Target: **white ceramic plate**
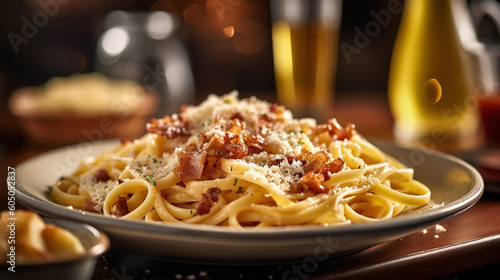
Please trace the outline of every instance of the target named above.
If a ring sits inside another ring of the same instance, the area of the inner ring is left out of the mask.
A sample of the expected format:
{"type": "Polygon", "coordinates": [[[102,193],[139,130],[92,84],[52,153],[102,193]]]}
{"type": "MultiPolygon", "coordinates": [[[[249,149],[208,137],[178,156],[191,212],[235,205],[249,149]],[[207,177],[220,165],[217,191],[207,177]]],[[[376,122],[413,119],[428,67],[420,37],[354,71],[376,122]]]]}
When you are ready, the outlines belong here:
{"type": "Polygon", "coordinates": [[[17,198],[25,206],[45,215],[74,220],[94,225],[107,233],[110,238],[112,248],[142,256],[185,262],[210,263],[263,263],[297,261],[310,257],[320,259],[346,254],[401,237],[428,227],[453,216],[467,209],[480,199],[484,186],[481,176],[475,169],[461,160],[439,152],[407,149],[388,142],[372,141],[385,152],[408,164],[415,169],[415,177],[431,189],[433,201],[443,206],[412,213],[381,222],[334,227],[315,227],[272,228],[256,231],[235,231],[220,227],[196,226],[176,226],[168,224],[153,224],[140,221],[127,221],[66,208],[51,201],[48,194],[48,187],[56,182],[59,177],[71,173],[83,157],[100,154],[118,143],[114,140],[87,143],[66,147],[41,154],[21,164],[16,168],[17,198]]]}

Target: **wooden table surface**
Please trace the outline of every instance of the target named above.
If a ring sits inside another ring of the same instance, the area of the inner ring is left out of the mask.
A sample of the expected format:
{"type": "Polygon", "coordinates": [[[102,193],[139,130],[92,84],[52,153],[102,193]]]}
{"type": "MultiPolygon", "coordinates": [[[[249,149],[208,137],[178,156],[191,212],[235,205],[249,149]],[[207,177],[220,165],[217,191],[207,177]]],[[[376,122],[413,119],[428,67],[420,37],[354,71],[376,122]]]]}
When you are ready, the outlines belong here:
{"type": "MultiPolygon", "coordinates": [[[[116,251],[110,251],[99,259],[94,274],[94,279],[256,279],[378,279],[382,278],[389,279],[478,279],[479,272],[497,276],[491,279],[500,279],[500,239],[500,183],[487,181],[486,190],[479,202],[466,211],[425,230],[345,256],[314,263],[303,262],[254,266],[224,266],[175,263],[149,259],[145,256],[140,257],[124,255],[116,251]]],[[[334,112],[340,123],[353,122],[362,134],[369,137],[391,138],[392,121],[385,100],[378,98],[357,99],[344,97],[337,100],[334,112]]],[[[16,132],[16,124],[5,111],[2,115],[5,121],[0,125],[6,140],[0,147],[0,159],[3,178],[0,183],[0,210],[7,207],[5,179],[8,166],[15,166],[21,162],[50,148],[33,145],[16,132]]]]}

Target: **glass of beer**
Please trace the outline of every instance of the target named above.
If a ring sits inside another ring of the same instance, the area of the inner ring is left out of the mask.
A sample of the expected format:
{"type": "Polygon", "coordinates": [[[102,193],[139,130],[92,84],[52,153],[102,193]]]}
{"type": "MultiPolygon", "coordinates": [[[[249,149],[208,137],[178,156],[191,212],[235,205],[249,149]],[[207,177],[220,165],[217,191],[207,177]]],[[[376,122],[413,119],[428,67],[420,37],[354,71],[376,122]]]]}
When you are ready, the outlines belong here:
{"type": "Polygon", "coordinates": [[[271,2],[273,53],[277,96],[278,102],[291,109],[296,117],[313,117],[324,122],[329,116],[329,110],[331,110],[334,91],[337,59],[338,37],[342,4],[342,0],[272,0],[271,2]]]}

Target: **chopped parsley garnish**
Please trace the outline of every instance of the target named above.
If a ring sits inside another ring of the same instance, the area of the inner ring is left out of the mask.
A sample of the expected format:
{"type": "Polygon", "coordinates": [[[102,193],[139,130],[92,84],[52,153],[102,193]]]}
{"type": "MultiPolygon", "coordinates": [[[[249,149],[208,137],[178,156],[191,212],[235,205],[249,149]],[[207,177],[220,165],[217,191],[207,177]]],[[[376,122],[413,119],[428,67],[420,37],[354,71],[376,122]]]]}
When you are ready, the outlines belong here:
{"type": "Polygon", "coordinates": [[[235,178],[233,185],[233,186],[237,186],[236,185],[238,181],[238,178],[235,178]]]}
{"type": "Polygon", "coordinates": [[[150,179],[153,179],[154,176],[155,175],[148,174],[150,175],[146,175],[144,176],[148,182],[153,184],[153,186],[156,186],[156,182],[157,181],[153,180],[152,183],[150,179]]]}

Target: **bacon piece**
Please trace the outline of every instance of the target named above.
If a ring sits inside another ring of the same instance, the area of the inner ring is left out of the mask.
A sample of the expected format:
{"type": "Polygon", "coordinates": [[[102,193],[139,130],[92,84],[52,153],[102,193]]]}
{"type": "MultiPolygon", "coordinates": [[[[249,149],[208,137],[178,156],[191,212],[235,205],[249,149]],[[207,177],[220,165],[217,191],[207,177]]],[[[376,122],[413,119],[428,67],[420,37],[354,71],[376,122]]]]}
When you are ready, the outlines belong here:
{"type": "Polygon", "coordinates": [[[201,199],[196,209],[196,214],[199,215],[203,215],[209,213],[210,210],[212,206],[212,204],[207,195],[205,194],[203,194],[201,199]]]}
{"type": "Polygon", "coordinates": [[[92,200],[90,199],[86,199],[82,207],[83,209],[83,210],[92,212],[101,213],[102,213],[102,208],[99,208],[97,204],[92,200]]]}
{"type": "Polygon", "coordinates": [[[214,156],[228,158],[236,159],[244,157],[248,154],[248,148],[245,144],[242,136],[238,135],[228,132],[223,136],[216,135],[210,139],[206,149],[209,156],[214,156]]]}
{"type": "Polygon", "coordinates": [[[335,139],[339,140],[350,139],[352,136],[355,130],[355,125],[350,123],[344,128],[338,123],[336,119],[333,118],[328,121],[328,123],[327,127],[328,131],[334,138],[335,139]]]}
{"type": "Polygon", "coordinates": [[[307,162],[303,167],[305,173],[312,172],[317,173],[321,170],[328,160],[329,159],[327,153],[323,151],[318,152],[314,154],[307,150],[303,149],[301,154],[300,155],[299,159],[303,161],[307,161],[307,162]]]}
{"type": "Polygon", "coordinates": [[[205,167],[203,171],[202,180],[211,180],[224,178],[228,175],[227,174],[221,167],[220,158],[221,157],[212,155],[207,155],[205,167]]]}
{"type": "Polygon", "coordinates": [[[224,137],[220,136],[221,135],[215,134],[210,140],[206,148],[208,155],[219,156],[225,148],[224,137]]]}
{"type": "Polygon", "coordinates": [[[243,158],[244,157],[249,154],[248,153],[248,148],[245,144],[242,136],[240,135],[235,135],[227,132],[224,138],[225,144],[225,152],[222,156],[226,158],[237,159],[243,158]]]}
{"type": "Polygon", "coordinates": [[[285,112],[285,107],[283,105],[279,105],[275,103],[274,103],[269,106],[269,111],[272,113],[279,115],[283,114],[284,110],[285,112]]]}
{"type": "Polygon", "coordinates": [[[271,104],[269,107],[269,114],[263,114],[259,115],[257,130],[261,131],[263,127],[269,127],[276,123],[283,121],[283,114],[285,110],[285,106],[275,104],[271,104]]]}
{"type": "Polygon", "coordinates": [[[196,214],[199,215],[203,215],[209,213],[211,208],[212,207],[214,203],[218,201],[218,196],[221,191],[218,187],[208,189],[203,195],[202,193],[202,198],[199,203],[196,209],[196,214]]]}
{"type": "Polygon", "coordinates": [[[261,153],[264,149],[265,144],[265,140],[261,135],[257,134],[253,134],[251,135],[250,135],[245,138],[245,142],[248,148],[248,154],[252,155],[253,154],[257,154],[261,153]]]}
{"type": "Polygon", "coordinates": [[[268,127],[282,119],[282,116],[285,110],[284,106],[273,103],[273,104],[269,105],[269,114],[263,114],[259,115],[257,130],[261,131],[263,127],[268,127]]]}
{"type": "Polygon", "coordinates": [[[333,118],[329,120],[327,124],[319,125],[314,128],[313,129],[313,135],[319,136],[323,133],[326,133],[331,136],[333,140],[339,140],[350,139],[353,135],[355,131],[355,125],[350,123],[346,125],[345,129],[339,124],[335,118],[333,118]]]}
{"type": "Polygon", "coordinates": [[[221,191],[221,189],[217,187],[213,187],[215,188],[211,188],[206,191],[207,197],[208,195],[212,202],[218,202],[218,195],[221,191]]]}
{"type": "Polygon", "coordinates": [[[179,160],[179,164],[174,170],[175,175],[180,179],[184,181],[200,180],[202,176],[206,158],[207,156],[207,150],[199,151],[188,151],[178,150],[177,155],[179,160]]]}
{"type": "Polygon", "coordinates": [[[325,193],[329,190],[320,184],[325,181],[324,176],[321,174],[310,172],[308,172],[302,177],[300,179],[297,183],[295,190],[297,192],[302,192],[306,190],[310,190],[316,194],[321,193],[325,193]]]}
{"type": "Polygon", "coordinates": [[[244,129],[243,124],[238,118],[233,118],[232,121],[233,122],[231,128],[227,131],[230,133],[237,135],[241,135],[243,130],[244,129]]]}
{"type": "Polygon", "coordinates": [[[161,119],[152,119],[147,125],[147,133],[154,133],[165,137],[168,139],[173,139],[179,136],[189,136],[190,132],[188,128],[188,123],[182,119],[183,118],[176,115],[171,116],[165,116],[161,119]]]}
{"type": "Polygon", "coordinates": [[[225,135],[224,137],[225,151],[223,151],[221,155],[226,158],[237,159],[242,158],[248,154],[248,148],[245,143],[243,137],[242,133],[243,129],[243,125],[236,117],[233,121],[233,125],[225,135]]]}
{"type": "Polygon", "coordinates": [[[285,159],[271,159],[269,160],[268,160],[266,164],[270,166],[276,166],[280,165],[284,160],[285,162],[285,159]]]}
{"type": "Polygon", "coordinates": [[[121,196],[119,196],[117,200],[114,203],[112,208],[114,208],[114,212],[113,214],[120,217],[125,215],[129,213],[128,212],[127,200],[125,197],[121,196]]]}
{"type": "Polygon", "coordinates": [[[345,162],[340,158],[336,158],[338,159],[335,159],[331,162],[323,166],[323,167],[320,172],[324,177],[325,181],[327,181],[330,179],[331,175],[339,172],[344,168],[345,162]]]}
{"type": "Polygon", "coordinates": [[[231,116],[231,120],[238,119],[239,121],[243,121],[244,119],[242,114],[238,112],[236,113],[231,116]]]}
{"type": "Polygon", "coordinates": [[[107,171],[108,170],[102,169],[98,169],[94,175],[93,174],[93,179],[97,181],[98,182],[105,182],[110,179],[109,175],[107,171]]]}
{"type": "Polygon", "coordinates": [[[251,154],[256,154],[262,152],[264,149],[265,140],[261,135],[255,134],[247,136],[242,134],[243,130],[243,125],[238,117],[232,118],[232,124],[228,131],[222,136],[217,134],[212,137],[205,149],[209,156],[214,156],[233,159],[239,159],[251,154]]]}
{"type": "Polygon", "coordinates": [[[273,120],[268,114],[262,114],[264,115],[260,115],[258,119],[258,127],[268,126],[273,120]]]}

